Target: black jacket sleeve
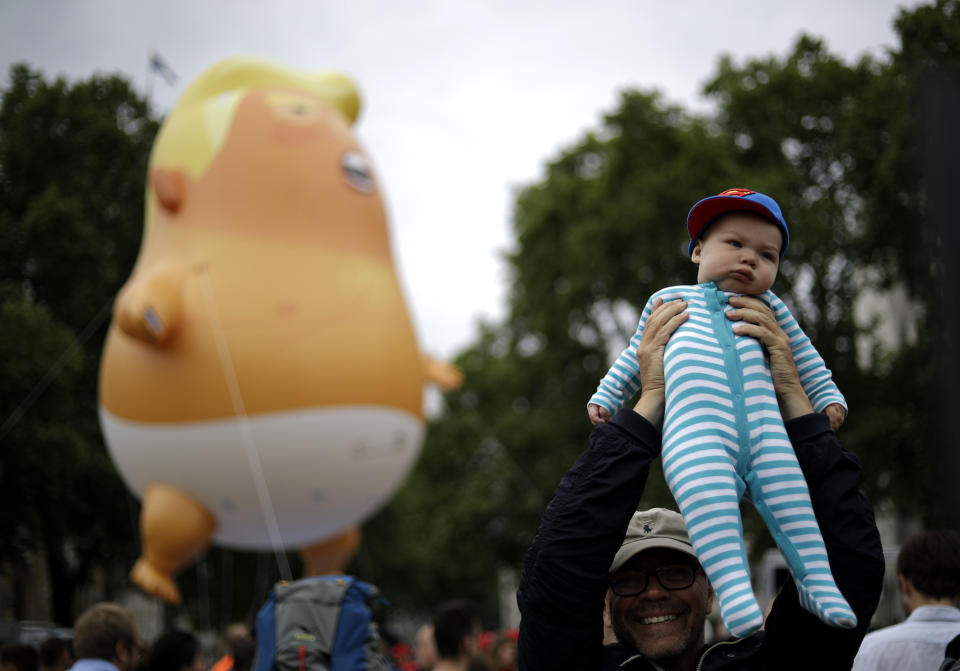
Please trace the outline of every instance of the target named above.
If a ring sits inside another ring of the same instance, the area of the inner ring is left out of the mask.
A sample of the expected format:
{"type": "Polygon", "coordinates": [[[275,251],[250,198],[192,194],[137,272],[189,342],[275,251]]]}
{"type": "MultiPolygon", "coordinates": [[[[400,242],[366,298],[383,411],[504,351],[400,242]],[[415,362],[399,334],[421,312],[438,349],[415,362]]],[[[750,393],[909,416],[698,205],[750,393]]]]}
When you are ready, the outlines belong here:
{"type": "Polygon", "coordinates": [[[810,414],[787,422],[786,427],[808,485],[814,510],[827,550],[833,576],[839,588],[857,615],[858,627],[846,630],[828,626],[800,606],[794,584],[789,579],[775,600],[766,622],[763,649],[770,660],[784,660],[787,654],[797,665],[824,671],[830,669],[849,669],[879,601],[884,570],[883,551],[871,504],[859,489],[861,466],[856,456],[841,446],[824,415],[810,414]]]}
{"type": "Polygon", "coordinates": [[[650,464],[660,453],[661,435],[649,422],[631,410],[621,410],[606,424],[597,426],[590,435],[590,446],[564,476],[546,509],[536,536],[527,554],[518,591],[518,602],[521,614],[519,645],[520,670],[527,671],[569,669],[588,671],[601,668],[603,662],[602,615],[609,566],[624,537],[630,519],[638,505],[645,486],[650,464]]]}

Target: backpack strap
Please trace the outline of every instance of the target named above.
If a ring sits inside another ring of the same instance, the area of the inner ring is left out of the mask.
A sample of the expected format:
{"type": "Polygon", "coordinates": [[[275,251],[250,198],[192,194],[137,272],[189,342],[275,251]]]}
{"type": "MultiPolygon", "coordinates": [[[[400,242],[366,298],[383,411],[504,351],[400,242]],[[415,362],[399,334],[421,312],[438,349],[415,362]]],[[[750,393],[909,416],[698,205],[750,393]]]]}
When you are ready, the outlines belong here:
{"type": "Polygon", "coordinates": [[[254,671],[272,671],[274,667],[274,661],[276,650],[276,628],[275,613],[276,597],[275,590],[271,589],[267,600],[258,612],[255,623],[255,630],[257,654],[254,671]]]}
{"type": "Polygon", "coordinates": [[[333,668],[362,669],[367,667],[368,646],[376,647],[379,642],[379,637],[376,626],[372,620],[372,614],[369,606],[374,588],[370,585],[361,581],[354,580],[344,595],[343,603],[340,613],[340,620],[334,647],[333,668]]]}

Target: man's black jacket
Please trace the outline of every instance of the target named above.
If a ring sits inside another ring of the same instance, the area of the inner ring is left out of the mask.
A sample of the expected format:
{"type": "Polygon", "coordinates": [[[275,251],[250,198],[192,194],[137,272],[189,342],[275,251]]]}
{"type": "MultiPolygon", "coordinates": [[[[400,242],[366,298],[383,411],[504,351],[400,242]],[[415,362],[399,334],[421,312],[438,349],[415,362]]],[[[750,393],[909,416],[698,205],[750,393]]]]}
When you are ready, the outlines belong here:
{"type": "MultiPolygon", "coordinates": [[[[518,593],[521,616],[519,650],[521,671],[600,671],[606,665],[602,639],[602,614],[609,567],[642,496],[651,462],[660,454],[661,433],[633,410],[620,410],[609,423],[595,428],[590,438],[591,445],[564,476],[544,514],[536,537],[527,555],[518,593]]],[[[858,616],[858,627],[852,631],[829,627],[800,607],[793,582],[789,580],[776,598],[763,631],[746,639],[707,646],[700,669],[807,669],[814,671],[849,669],[880,597],[884,565],[882,549],[871,505],[858,488],[861,468],[856,456],[841,447],[823,414],[810,414],[785,424],[809,487],[814,510],[823,536],[835,581],[858,616]]],[[[648,660],[636,655],[624,663],[623,669],[654,669],[648,660]]]]}

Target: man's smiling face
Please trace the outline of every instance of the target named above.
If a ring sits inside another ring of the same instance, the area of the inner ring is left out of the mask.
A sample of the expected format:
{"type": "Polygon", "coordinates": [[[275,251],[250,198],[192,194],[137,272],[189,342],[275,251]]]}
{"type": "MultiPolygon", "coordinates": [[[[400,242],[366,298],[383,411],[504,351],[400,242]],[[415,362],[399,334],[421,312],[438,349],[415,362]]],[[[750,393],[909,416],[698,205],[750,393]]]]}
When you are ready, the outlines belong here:
{"type": "MultiPolygon", "coordinates": [[[[702,570],[698,565],[693,584],[683,589],[668,590],[664,588],[655,576],[650,576],[645,591],[633,596],[613,596],[611,604],[613,630],[621,643],[634,649],[653,661],[696,656],[703,646],[704,622],[713,605],[714,592],[702,570]]],[[[637,553],[616,574],[645,570],[650,571],[666,566],[694,562],[688,554],[669,549],[655,548],[637,553]]]]}

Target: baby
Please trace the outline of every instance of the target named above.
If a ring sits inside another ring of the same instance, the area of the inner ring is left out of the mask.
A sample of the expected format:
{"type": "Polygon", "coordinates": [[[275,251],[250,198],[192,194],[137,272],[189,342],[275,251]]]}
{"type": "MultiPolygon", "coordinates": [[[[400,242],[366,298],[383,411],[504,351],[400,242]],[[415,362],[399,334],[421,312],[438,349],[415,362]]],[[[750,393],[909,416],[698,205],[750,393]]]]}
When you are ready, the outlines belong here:
{"type": "Polygon", "coordinates": [[[698,268],[697,285],[674,286],[655,292],[644,308],[636,334],[608,372],[587,405],[592,423],[603,423],[640,389],[636,352],[646,320],[657,301],[685,300],[689,317],[673,334],[663,352],[666,400],[662,452],[663,469],[669,487],[680,508],[697,555],[716,592],[724,624],[732,635],[743,638],[762,627],[763,615],[751,588],[739,503],[746,489],[785,557],[804,607],[830,625],[852,629],[857,618],[834,582],[823,540],[810,502],[809,491],[785,430],[764,351],[757,339],[733,333],[738,324],[725,317],[731,295],[753,295],[767,304],[791,342],[792,353],[804,388],[815,410],[826,413],[834,430],[845,420],[846,404],[823,361],[784,304],[770,291],[789,240],[789,229],[778,205],[771,197],[746,189],[731,189],[697,202],[688,213],[689,255],[698,268]]]}

